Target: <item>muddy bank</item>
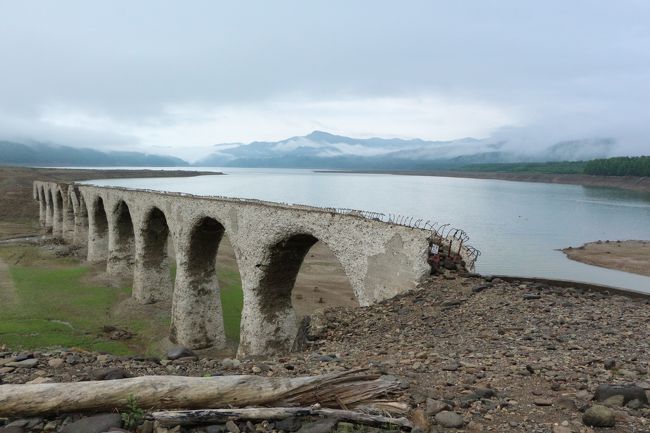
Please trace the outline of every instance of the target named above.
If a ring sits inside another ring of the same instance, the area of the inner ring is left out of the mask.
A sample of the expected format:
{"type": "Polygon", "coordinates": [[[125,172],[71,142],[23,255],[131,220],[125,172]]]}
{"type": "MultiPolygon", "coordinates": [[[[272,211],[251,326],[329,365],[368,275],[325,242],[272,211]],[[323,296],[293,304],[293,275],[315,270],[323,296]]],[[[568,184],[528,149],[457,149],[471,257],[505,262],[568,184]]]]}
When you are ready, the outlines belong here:
{"type": "Polygon", "coordinates": [[[607,240],[588,243],[576,248],[570,247],[561,250],[566,254],[569,259],[587,264],[648,276],[650,276],[650,240],[639,240],[611,241],[607,240]]]}
{"type": "Polygon", "coordinates": [[[415,171],[349,170],[322,170],[321,172],[332,172],[355,173],[408,175],[484,179],[491,179],[513,181],[546,183],[569,184],[586,186],[619,188],[624,189],[650,193],[650,177],[644,177],[624,176],[624,177],[569,174],[522,173],[481,172],[459,171],[415,171]]]}

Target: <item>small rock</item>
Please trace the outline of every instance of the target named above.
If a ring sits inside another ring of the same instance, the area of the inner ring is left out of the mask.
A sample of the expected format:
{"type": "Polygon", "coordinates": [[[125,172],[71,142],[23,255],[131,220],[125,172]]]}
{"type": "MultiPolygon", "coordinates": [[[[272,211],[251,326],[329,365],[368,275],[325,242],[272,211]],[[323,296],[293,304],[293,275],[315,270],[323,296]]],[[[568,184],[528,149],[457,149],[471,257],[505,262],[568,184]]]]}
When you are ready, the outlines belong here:
{"type": "Polygon", "coordinates": [[[38,377],[34,379],[25,383],[30,384],[35,384],[48,383],[52,383],[53,381],[53,379],[46,377],[38,377]]]}
{"type": "Polygon", "coordinates": [[[53,358],[48,361],[48,365],[53,368],[57,368],[61,367],[64,363],[65,362],[63,359],[59,358],[53,358]]]}
{"type": "Polygon", "coordinates": [[[240,430],[236,423],[235,424],[232,420],[228,420],[225,425],[227,431],[231,433],[240,433],[240,430]]]}
{"type": "Polygon", "coordinates": [[[523,295],[523,299],[526,300],[534,300],[541,299],[541,295],[534,293],[527,293],[523,295]]]}
{"type": "Polygon", "coordinates": [[[552,406],[553,403],[552,400],[544,398],[539,398],[534,400],[534,404],[537,406],[552,406]]]}
{"type": "Polygon", "coordinates": [[[622,395],[624,398],[623,404],[627,404],[631,400],[637,399],[644,405],[648,405],[648,399],[644,389],[635,385],[617,385],[603,384],[598,387],[594,397],[595,401],[606,401],[609,397],[617,395],[622,395]]]}
{"type": "Polygon", "coordinates": [[[438,424],[444,427],[451,428],[461,428],[464,424],[464,420],[461,416],[454,412],[450,411],[442,411],[435,415],[435,419],[438,424]]]}
{"type": "Polygon", "coordinates": [[[192,357],[196,357],[196,354],[191,350],[187,348],[180,346],[175,346],[168,350],[167,355],[167,359],[174,360],[182,358],[192,357]]]}
{"type": "Polygon", "coordinates": [[[451,410],[450,405],[443,401],[428,398],[426,401],[426,405],[425,414],[430,417],[434,416],[438,413],[443,411],[447,411],[451,410]]]}
{"type": "Polygon", "coordinates": [[[61,433],[102,433],[114,428],[120,428],[121,424],[121,418],[119,414],[113,413],[108,414],[103,414],[86,417],[79,419],[79,420],[66,425],[61,431],[61,433]]]}
{"type": "Polygon", "coordinates": [[[5,364],[6,367],[23,368],[32,368],[36,366],[38,364],[39,360],[34,358],[30,358],[20,361],[16,361],[5,364]]]}
{"type": "Polygon", "coordinates": [[[75,365],[81,362],[81,358],[79,355],[75,354],[69,354],[65,359],[66,364],[75,365]]]}
{"type": "Polygon", "coordinates": [[[613,407],[620,407],[624,405],[624,396],[622,395],[613,395],[602,402],[604,406],[613,407]]]}
{"type": "Polygon", "coordinates": [[[587,409],[583,415],[583,423],[588,426],[599,427],[613,427],[615,424],[615,416],[614,412],[610,409],[604,406],[600,405],[595,405],[588,409],[587,409]]]}
{"type": "Polygon", "coordinates": [[[572,431],[570,427],[559,425],[554,425],[552,431],[552,433],[572,433],[572,431]]]}
{"type": "Polygon", "coordinates": [[[105,368],[96,370],[91,373],[92,380],[100,381],[103,380],[110,380],[121,379],[131,377],[128,372],[123,369],[119,368],[105,368]]]}
{"type": "Polygon", "coordinates": [[[609,359],[604,362],[604,367],[606,370],[610,370],[616,367],[616,361],[613,359],[609,359]]]}
{"type": "Polygon", "coordinates": [[[479,293],[492,286],[489,284],[482,284],[484,285],[475,286],[472,290],[472,292],[477,293],[479,293]]]}

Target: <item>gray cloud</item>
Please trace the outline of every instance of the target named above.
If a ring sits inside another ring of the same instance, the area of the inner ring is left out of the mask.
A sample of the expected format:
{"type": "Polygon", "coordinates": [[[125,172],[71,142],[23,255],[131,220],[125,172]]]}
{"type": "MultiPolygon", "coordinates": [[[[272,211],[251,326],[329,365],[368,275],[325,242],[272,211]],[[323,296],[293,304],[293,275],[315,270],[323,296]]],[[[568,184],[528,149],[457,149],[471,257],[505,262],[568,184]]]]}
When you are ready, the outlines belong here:
{"type": "MultiPolygon", "coordinates": [[[[188,140],[217,142],[275,137],[294,127],[293,135],[305,134],[312,125],[331,126],[337,133],[378,135],[387,131],[370,116],[356,118],[359,127],[352,131],[348,123],[334,120],[348,118],[355,113],[330,109],[324,122],[319,111],[288,119],[281,130],[262,122],[228,128],[199,117],[200,110],[189,110],[190,118],[181,117],[175,107],[191,105],[228,117],[233,107],[258,107],[293,98],[310,101],[422,98],[491,106],[513,114],[510,122],[494,121],[493,134],[514,132],[521,147],[554,140],[607,136],[616,138],[624,152],[648,153],[650,85],[650,3],[642,0],[615,3],[583,1],[520,2],[515,0],[462,2],[320,1],[173,2],[145,1],[86,2],[65,0],[56,2],[4,2],[0,16],[0,50],[3,66],[0,70],[0,138],[19,137],[103,146],[138,145],[170,148],[204,144],[179,140],[183,133],[163,137],[150,131],[200,123],[188,140]],[[76,113],[72,120],[52,122],[52,109],[76,113]],[[80,113],[101,121],[73,123],[80,113]]],[[[423,133],[408,123],[397,123],[391,134],[408,137],[423,133]]],[[[464,114],[468,133],[472,131],[472,116],[464,114]]],[[[439,140],[433,127],[423,138],[439,140]]]]}

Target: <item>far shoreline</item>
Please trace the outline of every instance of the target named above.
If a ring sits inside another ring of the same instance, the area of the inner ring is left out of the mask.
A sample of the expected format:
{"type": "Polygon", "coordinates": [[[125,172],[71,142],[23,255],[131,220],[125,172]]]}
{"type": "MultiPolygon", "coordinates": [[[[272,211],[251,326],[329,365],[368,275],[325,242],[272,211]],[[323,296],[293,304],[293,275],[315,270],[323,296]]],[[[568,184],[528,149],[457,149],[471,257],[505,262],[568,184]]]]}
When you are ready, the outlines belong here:
{"type": "Polygon", "coordinates": [[[479,179],[489,179],[520,182],[527,182],[561,184],[577,185],[595,187],[617,188],[641,192],[650,193],[650,177],[620,176],[603,176],[572,174],[523,173],[485,172],[459,171],[419,171],[407,170],[403,171],[397,170],[314,170],[315,172],[324,173],[378,174],[444,177],[479,179]]]}
{"type": "Polygon", "coordinates": [[[578,247],[568,247],[561,250],[569,259],[591,265],[650,277],[650,240],[636,240],[612,241],[608,240],[604,241],[600,241],[590,242],[578,247]]]}

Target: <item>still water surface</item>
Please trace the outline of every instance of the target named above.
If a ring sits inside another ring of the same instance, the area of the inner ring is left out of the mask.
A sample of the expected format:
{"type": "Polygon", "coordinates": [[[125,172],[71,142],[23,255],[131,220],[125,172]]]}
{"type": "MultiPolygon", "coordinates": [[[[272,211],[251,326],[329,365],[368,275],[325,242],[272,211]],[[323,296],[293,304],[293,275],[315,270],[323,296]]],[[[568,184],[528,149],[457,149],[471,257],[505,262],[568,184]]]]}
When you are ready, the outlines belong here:
{"type": "Polygon", "coordinates": [[[471,237],[470,243],[482,251],[476,270],[484,274],[498,274],[565,279],[597,283],[650,293],[650,278],[569,261],[559,249],[598,240],[650,239],[650,194],[606,188],[493,180],[375,174],[319,173],[308,170],[213,168],[209,170],[225,172],[226,176],[203,176],[186,178],[116,179],[87,182],[93,184],[139,188],[207,195],[216,195],[320,206],[350,208],[405,215],[448,223],[465,230],[471,237]]]}

